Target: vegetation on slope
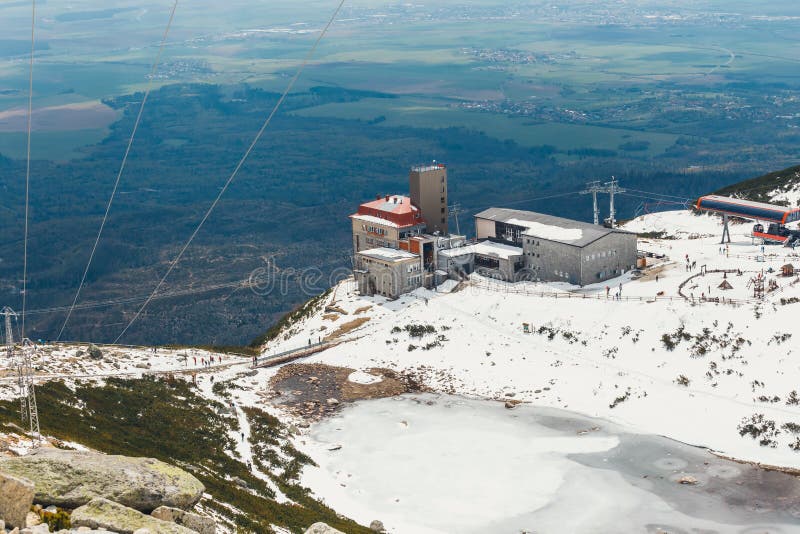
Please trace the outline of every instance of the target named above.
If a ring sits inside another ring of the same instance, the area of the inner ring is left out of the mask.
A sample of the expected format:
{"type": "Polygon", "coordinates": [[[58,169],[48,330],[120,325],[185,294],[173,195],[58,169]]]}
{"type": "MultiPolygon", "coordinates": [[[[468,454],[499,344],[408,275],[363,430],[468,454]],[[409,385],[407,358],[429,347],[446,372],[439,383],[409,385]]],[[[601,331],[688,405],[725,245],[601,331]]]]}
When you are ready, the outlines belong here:
{"type": "Polygon", "coordinates": [[[784,202],[772,200],[771,193],[779,189],[784,190],[789,189],[796,184],[800,184],[800,166],[795,166],[789,168],[739,182],[716,191],[715,194],[729,196],[735,196],[755,201],[787,204],[784,202]]]}
{"type": "Polygon", "coordinates": [[[305,303],[286,314],[263,334],[254,339],[249,346],[252,348],[258,348],[277,337],[286,330],[290,329],[293,325],[313,315],[323,304],[333,289],[329,289],[305,302],[305,303]]]}
{"type": "MultiPolygon", "coordinates": [[[[340,516],[313,498],[296,481],[296,475],[303,466],[312,462],[310,458],[295,450],[288,441],[288,431],[277,419],[250,410],[247,415],[255,419],[259,438],[269,434],[273,439],[258,448],[260,459],[270,454],[271,462],[259,462],[278,485],[295,502],[277,503],[274,492],[266,482],[254,476],[244,463],[230,456],[235,447],[230,435],[238,429],[238,422],[222,404],[204,399],[191,383],[182,380],[148,378],[134,380],[111,378],[103,385],[79,384],[74,391],[61,382],[51,382],[36,388],[42,431],[63,440],[76,442],[107,453],[152,457],[180,466],[201,480],[211,497],[201,503],[228,520],[241,532],[272,533],[271,525],[283,526],[293,532],[302,532],[314,522],[323,521],[345,532],[368,533],[368,529],[340,516]],[[276,448],[280,453],[268,452],[276,448]]],[[[13,401],[2,401],[0,405],[0,424],[18,423],[19,405],[13,401]]]]}

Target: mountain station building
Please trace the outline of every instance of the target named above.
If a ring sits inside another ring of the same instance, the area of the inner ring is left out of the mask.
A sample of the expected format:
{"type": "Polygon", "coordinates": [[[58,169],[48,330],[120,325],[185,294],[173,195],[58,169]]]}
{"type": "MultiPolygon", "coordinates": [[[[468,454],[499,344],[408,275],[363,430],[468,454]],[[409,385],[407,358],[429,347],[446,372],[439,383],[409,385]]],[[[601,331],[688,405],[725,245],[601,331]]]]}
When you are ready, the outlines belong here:
{"type": "Polygon", "coordinates": [[[379,294],[392,299],[420,287],[431,287],[444,278],[445,273],[439,273],[440,280],[436,279],[436,259],[440,251],[465,245],[466,237],[448,234],[447,183],[447,170],[445,164],[435,163],[412,167],[409,176],[410,196],[400,195],[378,195],[374,200],[361,204],[356,213],[351,215],[354,261],[354,274],[360,293],[372,295],[379,294]]]}
{"type": "Polygon", "coordinates": [[[395,298],[421,287],[432,288],[448,278],[460,280],[472,272],[507,281],[560,281],[581,286],[607,281],[637,267],[637,235],[626,231],[528,211],[499,208],[489,208],[475,215],[476,240],[468,242],[465,236],[449,234],[447,196],[447,167],[443,164],[435,163],[412,167],[409,176],[410,195],[377,195],[374,200],[363,203],[351,216],[355,279],[360,293],[395,298]]]}
{"type": "Polygon", "coordinates": [[[517,271],[517,279],[544,281],[560,281],[582,286],[601,282],[621,275],[636,268],[637,252],[637,235],[617,228],[609,228],[584,222],[534,212],[501,208],[490,208],[475,215],[476,240],[487,240],[521,248],[523,264],[517,271]]]}

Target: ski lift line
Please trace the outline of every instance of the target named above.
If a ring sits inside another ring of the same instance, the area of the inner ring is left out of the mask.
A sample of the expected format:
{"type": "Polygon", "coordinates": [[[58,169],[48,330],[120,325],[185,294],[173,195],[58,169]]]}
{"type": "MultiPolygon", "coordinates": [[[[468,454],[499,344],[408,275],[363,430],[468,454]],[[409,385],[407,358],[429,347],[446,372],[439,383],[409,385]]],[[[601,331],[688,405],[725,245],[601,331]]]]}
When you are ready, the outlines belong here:
{"type": "Polygon", "coordinates": [[[661,197],[674,198],[681,199],[679,200],[684,200],[691,197],[684,197],[677,195],[669,195],[666,193],[656,193],[652,191],[642,191],[638,189],[632,189],[628,186],[627,190],[636,193],[643,193],[646,195],[653,195],[661,197]]]}
{"type": "MultiPolygon", "coordinates": [[[[544,196],[535,197],[507,202],[499,202],[497,206],[503,207],[537,201],[568,196],[575,195],[579,193],[579,191],[571,191],[567,192],[544,196]]],[[[475,206],[463,209],[462,212],[467,211],[472,211],[478,209],[482,209],[486,206],[480,207],[473,207],[475,206]]]]}
{"type": "MultiPolygon", "coordinates": [[[[117,176],[102,219],[78,288],[57,337],[57,341],[62,336],[77,302],[84,285],[106,223],[126,165],[148,98],[152,89],[153,83],[174,18],[178,4],[178,0],[174,0],[171,12],[155,59],[151,69],[147,86],[123,156],[117,176]]],[[[24,305],[23,307],[23,326],[24,322],[24,305]]]]}
{"type": "Polygon", "coordinates": [[[136,312],[127,325],[117,337],[113,343],[118,342],[135,322],[152,299],[157,294],[169,275],[181,259],[183,255],[207,220],[259,141],[275,115],[314,54],[320,42],[336,18],[346,0],[340,0],[334,12],[306,55],[298,69],[287,85],[284,91],[244,154],[195,229],[154,289],[148,298],[136,312]]]}
{"type": "MultiPolygon", "coordinates": [[[[171,291],[158,294],[154,297],[154,300],[179,297],[225,289],[242,289],[256,286],[251,277],[230,282],[225,282],[193,288],[171,291]]],[[[141,303],[147,299],[145,295],[130,297],[123,297],[101,301],[81,303],[75,306],[76,310],[94,309],[125,304],[141,303]]],[[[70,305],[63,305],[29,310],[28,315],[38,315],[63,312],[69,309],[70,305]]],[[[351,255],[347,253],[345,258],[315,264],[306,268],[327,266],[345,262],[351,255]]],[[[275,267],[275,272],[284,272],[284,270],[275,267]]]]}
{"type": "Polygon", "coordinates": [[[622,195],[632,198],[643,199],[651,202],[652,203],[677,204],[678,205],[689,205],[694,201],[690,198],[678,199],[671,199],[645,195],[629,194],[619,193],[622,195]]]}
{"type": "MultiPolygon", "coordinates": [[[[249,287],[253,285],[249,278],[243,280],[200,287],[166,292],[156,295],[153,300],[158,299],[171,298],[215,291],[225,289],[236,288],[236,289],[249,287]]],[[[146,300],[147,296],[138,296],[83,303],[75,305],[76,310],[92,309],[127,304],[140,303],[146,300]]],[[[64,312],[70,308],[70,306],[58,306],[31,310],[27,311],[29,315],[38,314],[36,315],[64,312]]]]}
{"type": "Polygon", "coordinates": [[[21,323],[21,337],[24,338],[25,332],[25,320],[27,304],[27,284],[29,217],[30,178],[31,158],[32,107],[33,89],[33,73],[35,46],[35,30],[36,8],[36,1],[32,0],[30,51],[29,74],[29,84],[27,130],[26,165],[25,191],[24,230],[23,263],[22,300],[21,323]]]}
{"type": "Polygon", "coordinates": [[[667,204],[686,205],[692,202],[692,199],[687,197],[682,199],[683,200],[664,199],[652,196],[637,195],[626,193],[617,193],[620,195],[635,198],[655,201],[667,204]]]}

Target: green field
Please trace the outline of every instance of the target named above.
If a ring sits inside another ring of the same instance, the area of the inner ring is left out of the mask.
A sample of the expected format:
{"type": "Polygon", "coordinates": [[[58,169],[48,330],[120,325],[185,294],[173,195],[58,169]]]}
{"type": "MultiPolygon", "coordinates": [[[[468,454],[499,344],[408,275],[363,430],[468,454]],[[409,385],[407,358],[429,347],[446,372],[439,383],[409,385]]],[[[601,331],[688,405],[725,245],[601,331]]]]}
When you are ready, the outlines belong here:
{"type": "Polygon", "coordinates": [[[620,145],[633,142],[649,142],[648,150],[639,151],[640,154],[653,156],[662,153],[676,142],[678,135],[645,132],[633,130],[576,124],[554,123],[536,123],[524,117],[509,117],[504,115],[465,110],[432,99],[410,98],[366,99],[355,102],[327,104],[294,112],[300,116],[363,120],[386,126],[407,126],[423,128],[438,128],[459,127],[482,132],[489,136],[502,140],[509,139],[523,146],[529,147],[551,145],[562,151],[566,151],[587,148],[596,149],[619,150],[620,145]]]}

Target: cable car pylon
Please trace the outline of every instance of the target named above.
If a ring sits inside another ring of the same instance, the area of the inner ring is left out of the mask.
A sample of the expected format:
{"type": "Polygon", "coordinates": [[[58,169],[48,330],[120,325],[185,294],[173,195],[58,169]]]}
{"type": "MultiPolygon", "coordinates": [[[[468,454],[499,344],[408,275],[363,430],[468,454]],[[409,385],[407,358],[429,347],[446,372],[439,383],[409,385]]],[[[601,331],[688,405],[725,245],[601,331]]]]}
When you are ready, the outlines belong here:
{"type": "Polygon", "coordinates": [[[18,347],[15,343],[12,320],[17,318],[17,313],[7,306],[0,310],[0,315],[4,316],[6,356],[10,365],[16,369],[17,374],[18,392],[20,400],[20,415],[23,426],[27,425],[29,429],[33,448],[38,448],[41,438],[37,404],[36,400],[32,366],[32,356],[36,349],[35,345],[27,338],[22,339],[18,347]]]}

